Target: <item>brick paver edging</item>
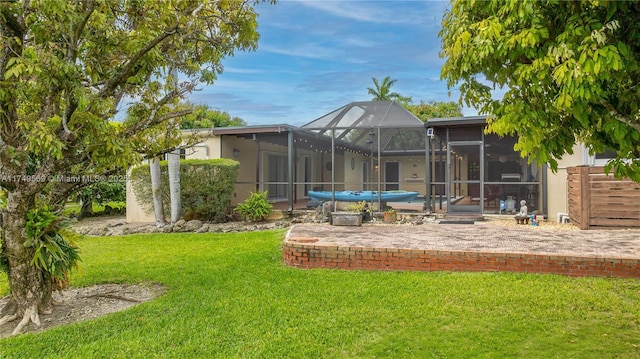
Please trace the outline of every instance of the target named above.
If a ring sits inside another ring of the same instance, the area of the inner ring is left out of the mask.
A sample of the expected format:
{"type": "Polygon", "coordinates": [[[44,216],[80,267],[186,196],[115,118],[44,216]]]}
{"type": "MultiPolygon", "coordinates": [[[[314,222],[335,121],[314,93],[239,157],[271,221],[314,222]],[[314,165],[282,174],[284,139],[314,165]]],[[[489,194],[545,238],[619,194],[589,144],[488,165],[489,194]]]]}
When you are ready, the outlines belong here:
{"type": "Polygon", "coordinates": [[[283,259],[287,265],[300,268],[334,268],[354,270],[466,271],[478,271],[493,272],[497,271],[539,273],[550,273],[573,276],[640,277],[640,259],[607,258],[536,254],[479,252],[467,251],[387,248],[355,247],[315,244],[316,238],[287,238],[283,245],[283,259]]]}

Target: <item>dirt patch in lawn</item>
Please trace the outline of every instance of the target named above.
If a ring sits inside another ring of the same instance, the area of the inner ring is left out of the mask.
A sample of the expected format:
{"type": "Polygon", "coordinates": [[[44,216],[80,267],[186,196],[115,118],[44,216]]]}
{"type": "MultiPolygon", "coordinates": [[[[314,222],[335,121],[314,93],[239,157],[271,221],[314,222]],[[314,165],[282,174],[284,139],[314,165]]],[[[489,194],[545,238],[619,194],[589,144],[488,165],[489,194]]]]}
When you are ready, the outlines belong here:
{"type": "MultiPolygon", "coordinates": [[[[71,288],[61,292],[57,292],[53,295],[55,304],[53,312],[49,314],[40,314],[41,325],[39,327],[30,322],[23,330],[23,333],[40,332],[56,326],[80,322],[92,319],[123,310],[144,302],[152,300],[166,292],[166,288],[159,284],[147,285],[103,284],[82,288],[71,288]]],[[[10,337],[19,320],[15,320],[0,326],[0,338],[10,337]]],[[[10,298],[6,296],[0,300],[0,308],[4,307],[10,298]]]]}

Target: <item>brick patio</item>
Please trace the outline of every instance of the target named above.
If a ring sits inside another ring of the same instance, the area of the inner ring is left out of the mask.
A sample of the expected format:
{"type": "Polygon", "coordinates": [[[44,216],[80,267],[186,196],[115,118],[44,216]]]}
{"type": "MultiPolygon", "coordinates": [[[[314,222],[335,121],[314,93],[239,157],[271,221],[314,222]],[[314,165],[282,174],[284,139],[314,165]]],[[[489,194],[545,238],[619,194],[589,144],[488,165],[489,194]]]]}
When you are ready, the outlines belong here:
{"type": "Polygon", "coordinates": [[[287,234],[283,246],[283,258],[287,265],[302,268],[334,268],[356,270],[472,271],[498,271],[540,273],[549,273],[576,276],[640,277],[640,230],[605,230],[583,231],[553,227],[505,226],[492,223],[479,223],[471,225],[444,225],[435,223],[419,225],[364,225],[360,227],[331,226],[327,224],[301,224],[293,226],[287,234]]]}

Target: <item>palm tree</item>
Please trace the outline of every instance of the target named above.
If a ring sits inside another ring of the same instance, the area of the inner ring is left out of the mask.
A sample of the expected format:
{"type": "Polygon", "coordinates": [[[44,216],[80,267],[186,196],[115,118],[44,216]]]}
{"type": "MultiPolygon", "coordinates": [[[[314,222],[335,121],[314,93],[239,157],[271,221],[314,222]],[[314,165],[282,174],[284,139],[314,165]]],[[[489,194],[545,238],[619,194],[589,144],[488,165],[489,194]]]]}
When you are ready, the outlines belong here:
{"type": "Polygon", "coordinates": [[[181,192],[180,185],[180,149],[176,149],[168,154],[168,172],[170,192],[170,200],[171,206],[170,210],[171,214],[171,224],[174,224],[182,218],[182,207],[180,193],[181,192]]]}
{"type": "Polygon", "coordinates": [[[154,157],[151,161],[150,166],[150,170],[152,190],[154,213],[156,222],[156,226],[159,228],[165,226],[166,222],[164,216],[164,212],[161,193],[161,172],[159,163],[160,161],[159,157],[154,157]]]}
{"type": "MultiPolygon", "coordinates": [[[[182,208],[180,193],[181,192],[180,185],[180,149],[175,149],[168,153],[168,171],[170,194],[170,211],[171,225],[175,224],[182,216],[182,208]]],[[[172,77],[174,81],[174,86],[178,87],[177,81],[178,77],[177,70],[174,68],[170,69],[172,77]]],[[[175,126],[175,120],[171,120],[171,127],[175,126]]]]}
{"type": "Polygon", "coordinates": [[[373,101],[378,101],[395,100],[402,103],[407,103],[411,102],[411,97],[405,97],[396,92],[391,92],[390,87],[398,80],[392,79],[388,76],[383,79],[381,84],[376,78],[372,78],[375,88],[369,87],[368,89],[368,93],[373,96],[373,101]]]}

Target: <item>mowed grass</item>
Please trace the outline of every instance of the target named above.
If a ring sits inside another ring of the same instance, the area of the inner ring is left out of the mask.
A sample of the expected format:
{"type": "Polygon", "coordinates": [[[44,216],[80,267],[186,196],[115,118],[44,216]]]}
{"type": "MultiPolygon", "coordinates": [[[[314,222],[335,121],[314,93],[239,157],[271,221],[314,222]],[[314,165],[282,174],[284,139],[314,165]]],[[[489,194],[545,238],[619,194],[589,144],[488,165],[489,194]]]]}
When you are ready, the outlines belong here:
{"type": "MultiPolygon", "coordinates": [[[[286,267],[281,260],[282,230],[227,234],[194,234],[134,235],[119,237],[89,237],[80,241],[83,259],[81,270],[72,277],[72,286],[87,286],[99,283],[163,283],[169,291],[156,300],[92,321],[60,327],[38,334],[31,334],[0,340],[0,357],[15,358],[374,358],[627,358],[640,356],[640,281],[631,279],[571,278],[561,276],[504,273],[416,272],[372,272],[317,269],[305,270],[286,267]]],[[[6,276],[0,279],[0,290],[6,295],[6,276]]]]}

